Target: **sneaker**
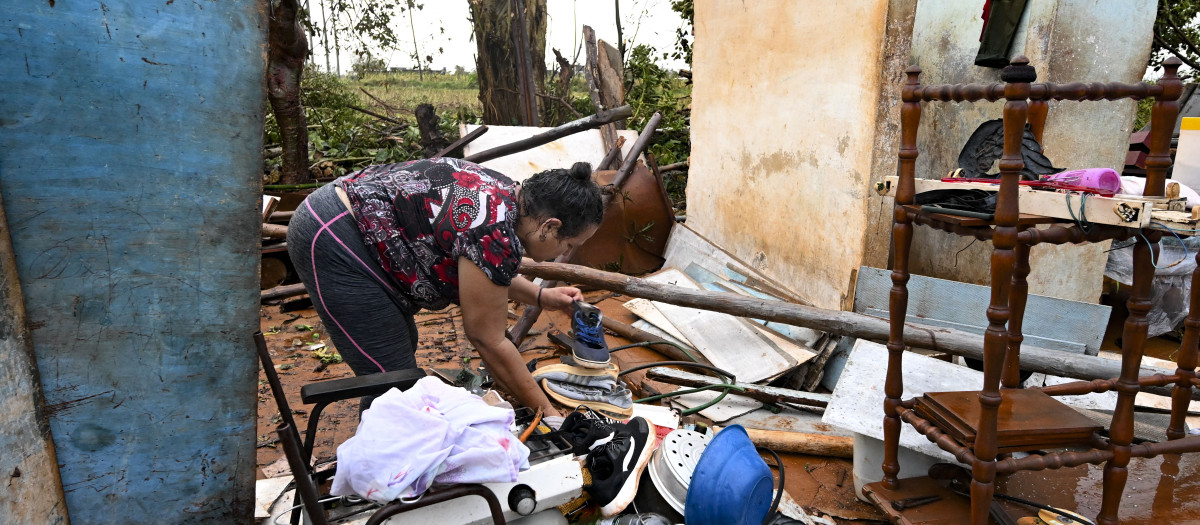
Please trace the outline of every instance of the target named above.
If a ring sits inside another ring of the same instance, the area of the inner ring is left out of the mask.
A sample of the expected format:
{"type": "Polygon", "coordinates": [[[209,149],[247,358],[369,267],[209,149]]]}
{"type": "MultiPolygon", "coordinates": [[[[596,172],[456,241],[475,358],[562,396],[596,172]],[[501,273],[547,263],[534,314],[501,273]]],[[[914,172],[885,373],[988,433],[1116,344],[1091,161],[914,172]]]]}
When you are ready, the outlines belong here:
{"type": "Polygon", "coordinates": [[[573,342],[572,347],[572,356],[579,366],[589,368],[606,368],[610,361],[609,352],[602,324],[603,315],[599,308],[582,301],[575,301],[572,319],[573,342]]]}
{"type": "Polygon", "coordinates": [[[567,415],[558,431],[572,444],[572,453],[578,456],[585,455],[593,448],[611,441],[615,434],[614,425],[620,424],[615,421],[598,414],[593,411],[583,408],[567,415]]]}
{"type": "Polygon", "coordinates": [[[622,425],[616,425],[614,437],[608,442],[594,448],[587,456],[586,464],[591,474],[592,484],[586,487],[594,502],[601,507],[601,514],[606,517],[614,516],[624,510],[632,501],[637,493],[638,483],[642,473],[651,457],[655,443],[650,424],[642,417],[636,417],[622,425]]]}
{"type": "Polygon", "coordinates": [[[615,365],[610,364],[607,368],[585,368],[560,364],[541,367],[533,373],[533,377],[551,399],[568,407],[576,407],[582,405],[610,417],[624,420],[632,416],[633,404],[632,394],[618,378],[619,373],[615,365]]]}

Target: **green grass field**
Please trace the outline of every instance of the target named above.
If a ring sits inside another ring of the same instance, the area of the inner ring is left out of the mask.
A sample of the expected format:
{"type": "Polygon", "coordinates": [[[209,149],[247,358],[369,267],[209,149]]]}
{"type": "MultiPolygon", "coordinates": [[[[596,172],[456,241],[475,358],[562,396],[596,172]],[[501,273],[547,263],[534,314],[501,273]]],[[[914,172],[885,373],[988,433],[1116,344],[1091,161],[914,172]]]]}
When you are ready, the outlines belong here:
{"type": "Polygon", "coordinates": [[[414,120],[413,112],[418,105],[424,103],[431,103],[439,113],[464,108],[475,114],[479,114],[482,107],[478,97],[478,89],[473,74],[445,74],[425,72],[423,82],[416,72],[397,72],[395,73],[371,73],[359,79],[347,77],[347,81],[361,97],[363,104],[367,107],[381,108],[387,110],[390,116],[406,121],[414,120]],[[363,94],[363,89],[381,100],[382,104],[363,94]]]}

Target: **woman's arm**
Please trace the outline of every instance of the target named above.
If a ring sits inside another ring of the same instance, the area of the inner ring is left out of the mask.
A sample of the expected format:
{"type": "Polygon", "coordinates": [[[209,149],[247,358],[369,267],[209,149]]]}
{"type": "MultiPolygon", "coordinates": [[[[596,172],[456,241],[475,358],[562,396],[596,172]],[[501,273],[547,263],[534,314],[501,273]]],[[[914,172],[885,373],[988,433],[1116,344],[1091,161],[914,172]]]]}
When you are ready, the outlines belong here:
{"type": "Polygon", "coordinates": [[[529,305],[539,305],[544,308],[567,311],[575,300],[583,300],[582,292],[577,288],[569,287],[542,288],[521,276],[516,276],[508,289],[508,298],[529,305]],[[541,294],[539,302],[539,293],[541,294]]]}
{"type": "MultiPolygon", "coordinates": [[[[494,284],[484,272],[468,259],[460,257],[458,263],[459,291],[464,326],[468,340],[474,345],[499,383],[515,397],[520,404],[532,408],[541,407],[547,416],[558,416],[559,412],[542,391],[528,371],[517,349],[505,336],[508,306],[509,288],[494,284]]],[[[515,278],[512,284],[520,286],[518,282],[522,278],[515,278]]],[[[528,281],[524,281],[529,286],[538,288],[528,281]]],[[[544,300],[548,290],[542,294],[544,300]]]]}

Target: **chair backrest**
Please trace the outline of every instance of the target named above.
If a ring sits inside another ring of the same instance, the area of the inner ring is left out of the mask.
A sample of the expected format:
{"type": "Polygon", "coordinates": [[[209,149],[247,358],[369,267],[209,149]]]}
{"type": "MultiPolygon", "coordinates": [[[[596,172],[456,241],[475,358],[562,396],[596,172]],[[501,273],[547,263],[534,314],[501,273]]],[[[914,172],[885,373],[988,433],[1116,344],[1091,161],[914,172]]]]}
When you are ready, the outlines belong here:
{"type": "Polygon", "coordinates": [[[999,164],[1001,181],[996,209],[996,224],[1003,227],[1015,227],[1018,217],[1017,189],[1024,166],[1022,155],[1022,139],[1025,126],[1028,122],[1036,138],[1041,141],[1049,100],[1088,101],[1155,98],[1151,116],[1150,151],[1146,163],[1147,169],[1144,196],[1161,198],[1165,192],[1166,173],[1171,164],[1170,149],[1171,136],[1179,107],[1178,100],[1182,92],[1182,83],[1176,74],[1182,62],[1173,57],[1163,62],[1164,76],[1155,84],[1145,83],[1034,83],[1037,74],[1024,56],[1018,56],[1001,73],[1002,82],[987,84],[921,85],[919,78],[922,69],[914,65],[906,70],[906,81],[902,88],[901,143],[899,158],[899,184],[896,195],[897,204],[913,204],[915,163],[918,154],[916,139],[923,102],[968,102],[1005,100],[1004,115],[1004,148],[999,164]]]}

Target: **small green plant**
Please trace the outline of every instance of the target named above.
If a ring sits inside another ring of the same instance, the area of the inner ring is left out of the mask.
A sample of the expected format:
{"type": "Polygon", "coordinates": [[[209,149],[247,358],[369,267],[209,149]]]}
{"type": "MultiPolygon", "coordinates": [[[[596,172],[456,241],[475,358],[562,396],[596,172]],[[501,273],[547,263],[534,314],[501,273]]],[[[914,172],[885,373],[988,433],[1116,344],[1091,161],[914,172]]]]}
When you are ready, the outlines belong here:
{"type": "Polygon", "coordinates": [[[337,351],[329,347],[325,347],[312,352],[312,357],[318,359],[321,363],[326,365],[333,364],[342,363],[343,359],[337,351]]]}

